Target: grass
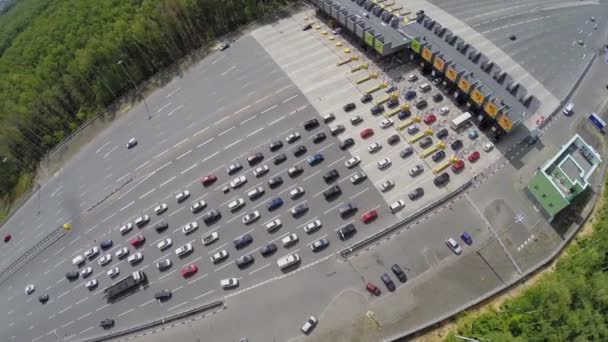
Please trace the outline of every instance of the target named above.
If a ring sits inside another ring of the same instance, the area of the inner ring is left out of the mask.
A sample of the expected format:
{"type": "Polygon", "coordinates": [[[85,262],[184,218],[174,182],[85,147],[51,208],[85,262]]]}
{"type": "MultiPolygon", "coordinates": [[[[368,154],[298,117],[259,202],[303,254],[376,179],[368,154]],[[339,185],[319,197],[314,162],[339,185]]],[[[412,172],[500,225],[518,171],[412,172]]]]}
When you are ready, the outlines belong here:
{"type": "Polygon", "coordinates": [[[16,185],[13,191],[12,195],[0,198],[0,222],[4,221],[8,216],[16,203],[19,203],[19,200],[29,192],[32,186],[34,176],[30,171],[29,173],[25,173],[20,176],[16,185]]]}

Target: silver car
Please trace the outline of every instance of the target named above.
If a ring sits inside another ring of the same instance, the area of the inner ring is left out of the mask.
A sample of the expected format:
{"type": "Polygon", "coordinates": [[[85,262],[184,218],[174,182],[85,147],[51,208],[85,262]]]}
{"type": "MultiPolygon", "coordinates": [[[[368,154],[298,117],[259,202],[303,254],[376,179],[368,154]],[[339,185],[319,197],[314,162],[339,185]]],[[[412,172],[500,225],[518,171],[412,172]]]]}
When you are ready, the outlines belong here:
{"type": "Polygon", "coordinates": [[[260,213],[257,209],[256,211],[250,213],[246,215],[242,218],[242,222],[247,225],[253,222],[259,218],[260,217],[260,213]]]}
{"type": "Polygon", "coordinates": [[[211,261],[215,264],[218,263],[228,257],[229,253],[225,250],[221,250],[210,257],[211,261]]]}
{"type": "Polygon", "coordinates": [[[103,266],[112,261],[112,255],[110,254],[106,254],[98,260],[99,265],[103,266]]]}
{"type": "Polygon", "coordinates": [[[416,176],[423,172],[424,168],[423,169],[423,165],[419,164],[417,164],[408,171],[409,175],[412,177],[416,176]]]}

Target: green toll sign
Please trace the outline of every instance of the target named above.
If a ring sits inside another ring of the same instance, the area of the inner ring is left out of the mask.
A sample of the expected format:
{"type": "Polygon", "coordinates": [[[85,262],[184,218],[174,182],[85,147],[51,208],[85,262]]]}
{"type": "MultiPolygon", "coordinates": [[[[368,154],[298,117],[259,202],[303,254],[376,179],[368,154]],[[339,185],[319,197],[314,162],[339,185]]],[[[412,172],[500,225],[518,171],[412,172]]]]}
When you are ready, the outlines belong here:
{"type": "Polygon", "coordinates": [[[415,52],[419,54],[420,54],[421,45],[420,42],[415,39],[413,39],[410,44],[410,48],[415,52]]]}
{"type": "Polygon", "coordinates": [[[384,43],[381,40],[377,39],[376,39],[374,43],[374,47],[375,49],[378,53],[383,54],[384,43]]]}
{"type": "Polygon", "coordinates": [[[374,38],[373,34],[368,31],[366,31],[365,34],[365,41],[368,45],[373,47],[374,45],[374,38]]]}

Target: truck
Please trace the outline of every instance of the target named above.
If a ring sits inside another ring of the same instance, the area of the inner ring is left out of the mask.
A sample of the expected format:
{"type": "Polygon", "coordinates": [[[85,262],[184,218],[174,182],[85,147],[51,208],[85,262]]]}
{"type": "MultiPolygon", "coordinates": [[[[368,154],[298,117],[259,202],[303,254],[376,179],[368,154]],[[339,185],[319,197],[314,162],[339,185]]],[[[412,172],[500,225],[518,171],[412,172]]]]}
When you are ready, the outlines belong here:
{"type": "Polygon", "coordinates": [[[278,259],[277,264],[280,269],[284,269],[293,265],[299,262],[300,261],[300,257],[297,253],[293,253],[278,259]]]}
{"type": "Polygon", "coordinates": [[[142,271],[135,271],[130,275],[122,279],[104,290],[104,297],[110,302],[114,301],[135,290],[146,281],[146,274],[142,271]]]}

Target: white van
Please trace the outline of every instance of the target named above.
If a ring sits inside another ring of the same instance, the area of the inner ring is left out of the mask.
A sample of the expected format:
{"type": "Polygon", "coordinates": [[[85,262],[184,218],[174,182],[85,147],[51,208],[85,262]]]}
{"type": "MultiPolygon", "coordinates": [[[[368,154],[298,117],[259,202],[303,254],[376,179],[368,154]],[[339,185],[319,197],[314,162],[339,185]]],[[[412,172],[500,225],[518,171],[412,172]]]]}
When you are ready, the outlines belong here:
{"type": "Polygon", "coordinates": [[[297,253],[293,253],[286,256],[279,259],[278,258],[277,264],[280,269],[283,269],[293,265],[299,262],[300,258],[298,254],[297,253]]]}
{"type": "Polygon", "coordinates": [[[419,87],[422,92],[427,92],[431,90],[431,86],[427,83],[424,83],[419,86],[419,87]]]}
{"type": "Polygon", "coordinates": [[[574,105],[573,103],[569,103],[563,110],[563,114],[568,115],[568,116],[571,115],[574,107],[574,105]]]}

